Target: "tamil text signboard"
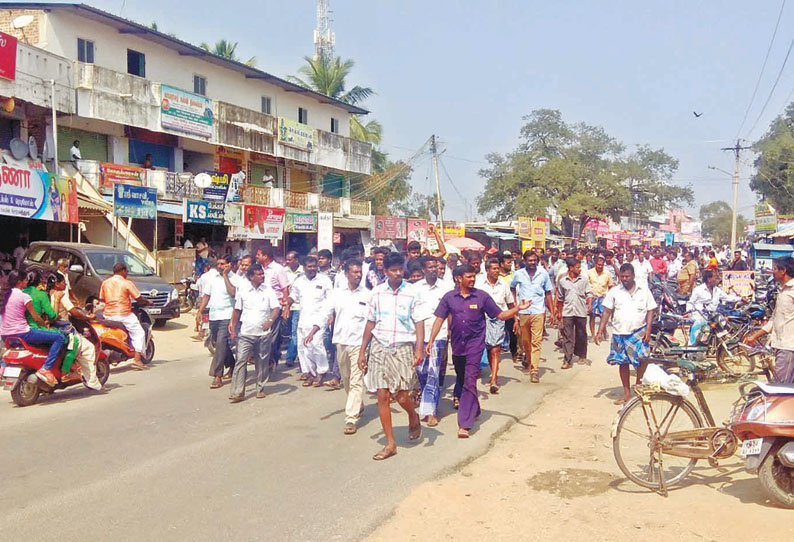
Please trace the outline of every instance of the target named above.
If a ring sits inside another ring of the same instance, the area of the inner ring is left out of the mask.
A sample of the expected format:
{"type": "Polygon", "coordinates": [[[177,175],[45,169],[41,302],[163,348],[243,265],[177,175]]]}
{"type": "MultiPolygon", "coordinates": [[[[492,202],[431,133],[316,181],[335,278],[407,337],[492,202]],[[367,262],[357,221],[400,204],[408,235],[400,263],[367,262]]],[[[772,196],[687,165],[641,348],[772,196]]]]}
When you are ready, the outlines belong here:
{"type": "Polygon", "coordinates": [[[161,85],[161,124],[163,128],[211,139],[213,135],[213,122],[212,101],[204,96],[187,92],[167,85],[161,85]]]}
{"type": "Polygon", "coordinates": [[[211,183],[208,187],[204,188],[203,195],[203,199],[210,201],[216,201],[225,202],[227,198],[227,193],[229,189],[231,177],[230,174],[217,171],[206,171],[205,173],[211,177],[211,183]]]}
{"type": "Polygon", "coordinates": [[[11,80],[15,80],[16,70],[17,48],[17,38],[6,33],[0,32],[0,77],[11,80]]]}
{"type": "Polygon", "coordinates": [[[146,174],[146,170],[139,167],[115,164],[111,163],[100,163],[100,186],[104,188],[111,188],[117,183],[132,185],[142,185],[146,174]]]}
{"type": "Polygon", "coordinates": [[[185,200],[183,208],[183,221],[187,223],[195,223],[219,225],[224,225],[225,209],[226,203],[217,201],[185,200]]]}
{"type": "Polygon", "coordinates": [[[0,214],[9,216],[40,219],[59,222],[78,223],[77,189],[74,179],[56,176],[45,171],[3,164],[0,168],[0,214]]]}
{"type": "Polygon", "coordinates": [[[743,297],[753,297],[755,286],[754,272],[749,270],[744,271],[723,271],[722,276],[722,288],[726,293],[743,297]]]}
{"type": "Polygon", "coordinates": [[[317,232],[317,215],[314,213],[305,213],[287,212],[285,216],[285,232],[290,233],[310,233],[317,232]]]}
{"type": "Polygon", "coordinates": [[[116,184],[114,187],[114,215],[118,217],[125,217],[139,219],[149,219],[153,220],[157,218],[157,192],[155,188],[150,188],[133,185],[116,184]]]}
{"type": "Polygon", "coordinates": [[[279,117],[278,140],[280,144],[297,148],[311,152],[314,146],[314,129],[309,126],[283,117],[279,117]]]}

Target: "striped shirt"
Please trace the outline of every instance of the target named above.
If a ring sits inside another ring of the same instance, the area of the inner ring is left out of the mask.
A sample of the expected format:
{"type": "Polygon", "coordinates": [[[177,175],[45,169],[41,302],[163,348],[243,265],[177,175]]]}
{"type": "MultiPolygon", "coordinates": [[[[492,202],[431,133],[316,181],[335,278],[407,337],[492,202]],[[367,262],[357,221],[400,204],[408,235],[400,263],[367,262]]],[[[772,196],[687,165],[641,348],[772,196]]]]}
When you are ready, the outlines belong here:
{"type": "Polygon", "coordinates": [[[373,331],[373,336],[381,346],[389,347],[409,343],[416,343],[416,324],[431,316],[424,311],[420,298],[420,291],[414,286],[404,280],[396,290],[391,289],[388,281],[375,287],[372,292],[367,319],[375,324],[373,331]]]}

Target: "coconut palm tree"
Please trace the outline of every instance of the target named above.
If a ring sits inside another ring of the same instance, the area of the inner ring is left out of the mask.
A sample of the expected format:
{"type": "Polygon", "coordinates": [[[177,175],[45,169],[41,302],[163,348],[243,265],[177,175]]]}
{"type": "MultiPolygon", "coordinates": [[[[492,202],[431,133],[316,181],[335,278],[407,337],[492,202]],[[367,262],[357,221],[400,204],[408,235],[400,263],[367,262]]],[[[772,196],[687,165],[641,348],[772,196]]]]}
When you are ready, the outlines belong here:
{"type": "MultiPolygon", "coordinates": [[[[237,62],[243,62],[237,57],[236,50],[239,42],[232,42],[225,39],[220,39],[211,46],[205,42],[201,43],[200,47],[209,52],[218,56],[237,62]]],[[[255,55],[243,63],[250,67],[255,67],[257,62],[255,55]]]]}
{"type": "MultiPolygon", "coordinates": [[[[375,93],[372,88],[356,85],[348,90],[346,83],[347,78],[355,63],[352,59],[342,60],[339,56],[330,59],[323,57],[308,57],[304,57],[306,64],[297,70],[301,76],[288,76],[288,80],[305,88],[310,89],[348,104],[354,105],[362,102],[375,93]]],[[[361,119],[355,115],[351,115],[350,124],[350,134],[352,138],[377,145],[381,143],[382,137],[382,125],[374,119],[362,124],[361,119]]]]}

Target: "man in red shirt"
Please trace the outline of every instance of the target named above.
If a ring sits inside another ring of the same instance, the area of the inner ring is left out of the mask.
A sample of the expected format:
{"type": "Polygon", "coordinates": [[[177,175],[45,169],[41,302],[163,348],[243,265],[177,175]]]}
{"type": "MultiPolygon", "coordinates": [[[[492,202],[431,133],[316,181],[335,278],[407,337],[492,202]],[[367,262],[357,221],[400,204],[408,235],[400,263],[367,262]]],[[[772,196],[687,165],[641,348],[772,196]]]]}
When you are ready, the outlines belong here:
{"type": "Polygon", "coordinates": [[[654,249],[653,256],[649,259],[651,266],[652,270],[655,277],[660,280],[664,280],[666,276],[668,267],[667,260],[665,259],[661,249],[657,247],[654,249]]]}

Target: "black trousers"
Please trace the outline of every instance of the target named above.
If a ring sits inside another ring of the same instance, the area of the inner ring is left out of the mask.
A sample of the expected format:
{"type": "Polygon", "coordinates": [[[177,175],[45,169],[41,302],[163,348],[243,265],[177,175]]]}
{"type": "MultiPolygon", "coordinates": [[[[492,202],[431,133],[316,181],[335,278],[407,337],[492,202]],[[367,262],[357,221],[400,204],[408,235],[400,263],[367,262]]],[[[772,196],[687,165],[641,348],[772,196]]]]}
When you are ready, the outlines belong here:
{"type": "Polygon", "coordinates": [[[275,365],[279,362],[281,355],[281,346],[283,337],[282,330],[284,326],[289,327],[288,323],[285,323],[281,316],[280,312],[278,316],[271,326],[271,330],[273,338],[270,357],[270,364],[275,365]]]}
{"type": "Polygon", "coordinates": [[[505,328],[509,343],[509,349],[512,357],[514,358],[517,356],[518,346],[518,335],[514,332],[515,317],[505,321],[505,328]]]}
{"type": "Polygon", "coordinates": [[[216,320],[210,322],[210,331],[211,339],[215,345],[215,351],[208,376],[219,377],[223,376],[224,368],[232,369],[234,365],[234,358],[232,353],[228,329],[229,320],[216,320]]]}
{"type": "Polygon", "coordinates": [[[563,317],[560,331],[564,354],[564,361],[571,362],[574,354],[584,360],[587,356],[587,317],[563,317]]]}

